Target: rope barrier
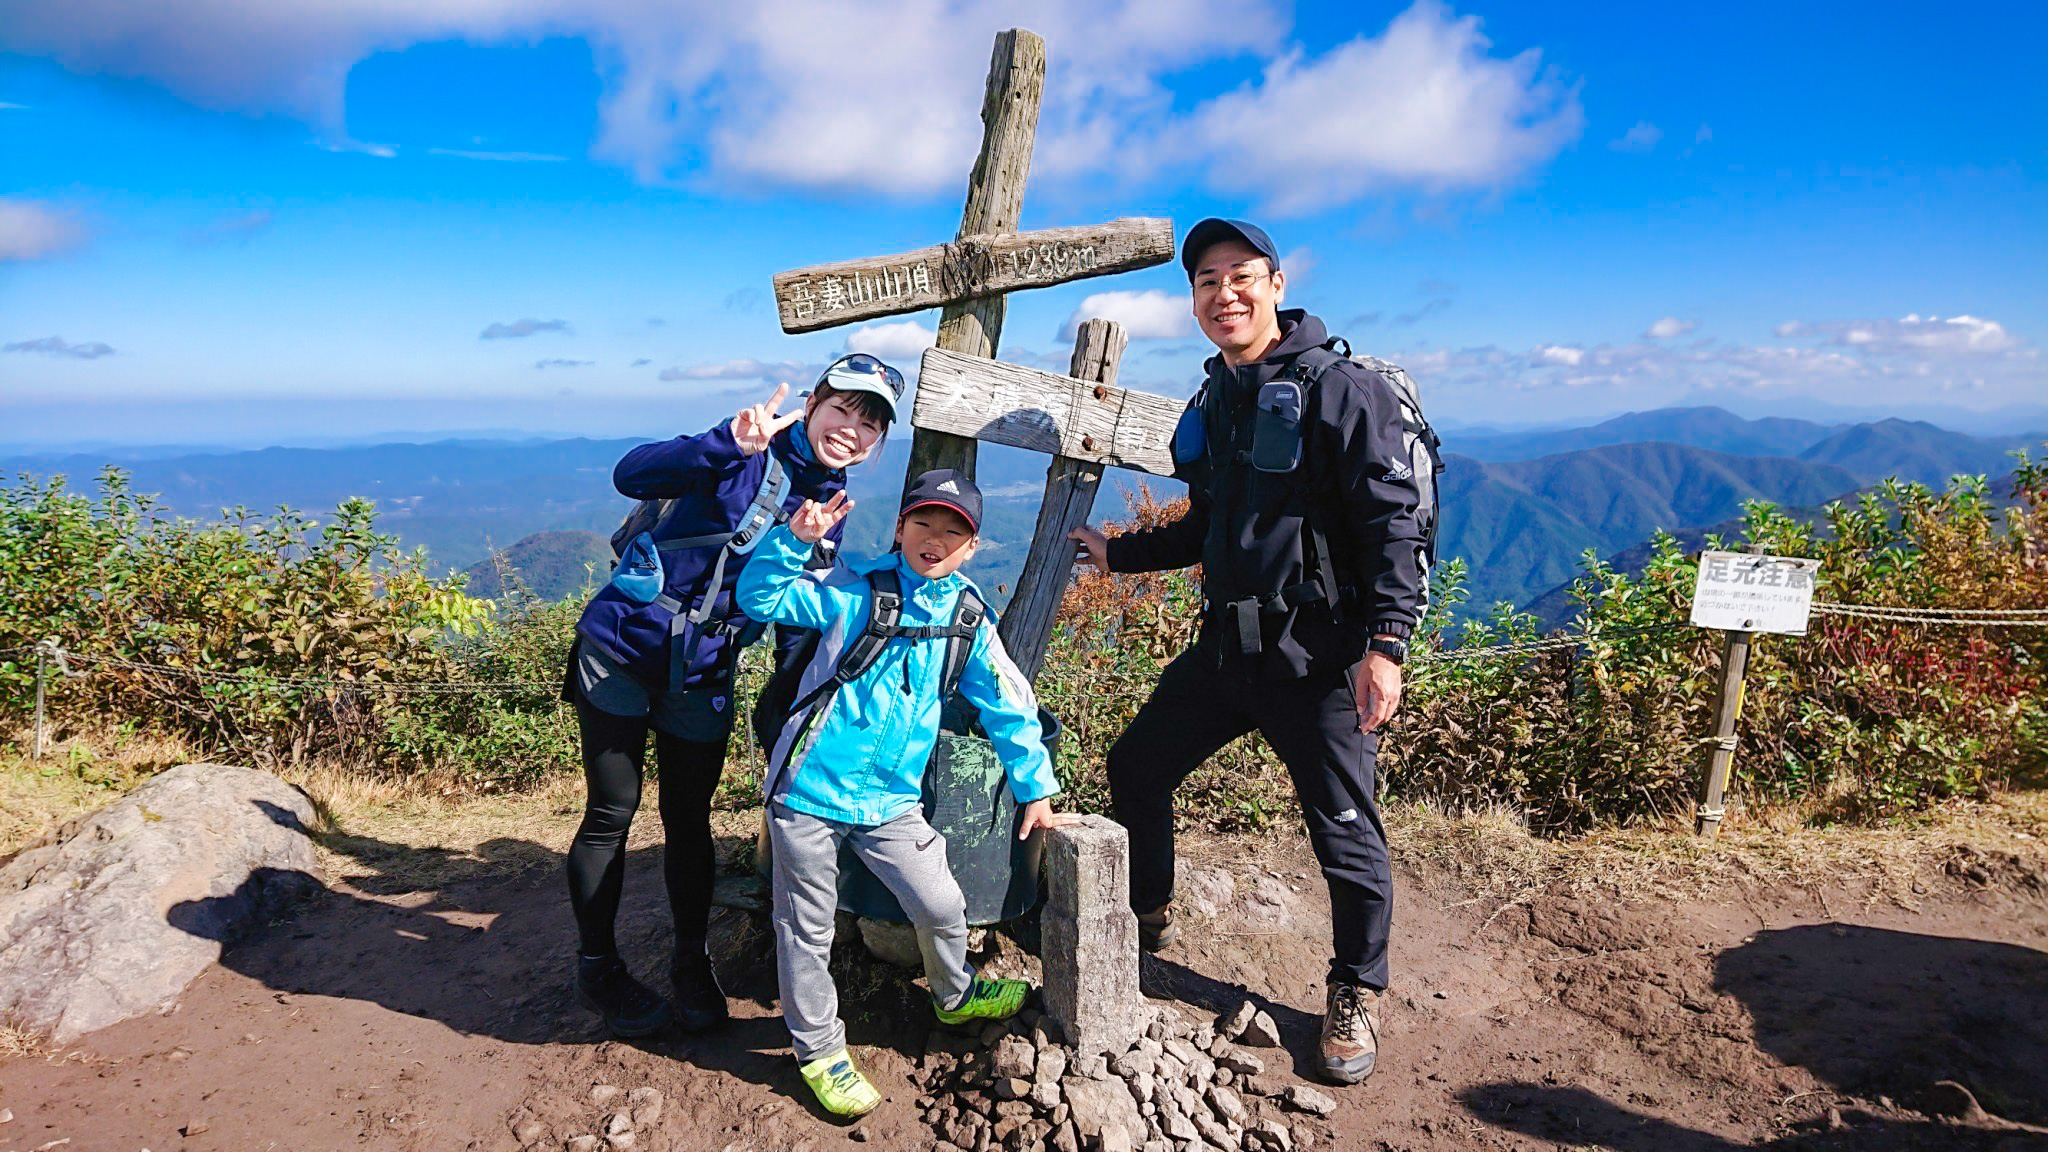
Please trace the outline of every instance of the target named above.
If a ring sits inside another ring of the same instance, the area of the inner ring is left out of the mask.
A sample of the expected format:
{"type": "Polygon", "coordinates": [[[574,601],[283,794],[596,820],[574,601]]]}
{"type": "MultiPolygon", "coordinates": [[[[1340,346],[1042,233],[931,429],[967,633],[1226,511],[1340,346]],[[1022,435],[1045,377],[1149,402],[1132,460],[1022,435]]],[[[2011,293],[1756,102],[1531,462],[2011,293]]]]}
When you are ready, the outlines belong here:
{"type": "MultiPolygon", "coordinates": [[[[406,683],[341,678],[280,676],[267,673],[189,667],[70,652],[47,640],[35,645],[0,649],[0,659],[43,653],[65,677],[76,679],[88,674],[71,668],[67,661],[116,669],[282,689],[318,691],[344,690],[399,696],[425,696],[559,691],[559,683],[543,681],[457,681],[406,683]]],[[[1813,615],[1911,624],[1974,627],[2048,627],[2048,608],[1962,609],[1885,606],[1813,601],[1813,615]]],[[[1500,657],[1532,656],[1629,638],[1664,634],[1694,628],[1688,621],[1575,635],[1565,635],[1475,647],[1419,651],[1411,662],[1418,666],[1460,663],[1500,657]]]]}

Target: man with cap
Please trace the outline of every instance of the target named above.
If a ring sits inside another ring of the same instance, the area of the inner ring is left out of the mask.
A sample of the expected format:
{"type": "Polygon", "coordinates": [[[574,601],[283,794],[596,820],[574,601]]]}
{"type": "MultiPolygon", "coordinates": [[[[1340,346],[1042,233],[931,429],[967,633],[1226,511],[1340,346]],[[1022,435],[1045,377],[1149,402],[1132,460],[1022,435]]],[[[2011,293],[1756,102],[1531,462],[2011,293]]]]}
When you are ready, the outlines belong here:
{"type": "Polygon", "coordinates": [[[1109,539],[1091,527],[1075,531],[1079,559],[1105,572],[1140,572],[1203,565],[1204,615],[1196,644],[1164,670],[1155,691],[1107,756],[1114,817],[1130,831],[1132,900],[1145,948],[1157,951],[1173,943],[1173,791],[1190,772],[1228,742],[1257,730],[1288,768],[1330,896],[1334,936],[1318,1065],[1325,1079],[1344,1084],[1362,1082],[1376,1066],[1380,1001],[1387,986],[1392,887],[1389,856],[1374,789],[1377,729],[1392,717],[1400,699],[1402,661],[1426,600],[1425,526],[1420,522],[1421,495],[1403,446],[1401,417],[1391,386],[1374,372],[1324,349],[1329,336],[1322,321],[1300,309],[1281,309],[1287,285],[1272,238],[1252,223],[1211,218],[1189,230],[1181,250],[1197,324],[1218,349],[1174,439],[1175,476],[1189,484],[1189,510],[1175,522],[1109,539]]]}

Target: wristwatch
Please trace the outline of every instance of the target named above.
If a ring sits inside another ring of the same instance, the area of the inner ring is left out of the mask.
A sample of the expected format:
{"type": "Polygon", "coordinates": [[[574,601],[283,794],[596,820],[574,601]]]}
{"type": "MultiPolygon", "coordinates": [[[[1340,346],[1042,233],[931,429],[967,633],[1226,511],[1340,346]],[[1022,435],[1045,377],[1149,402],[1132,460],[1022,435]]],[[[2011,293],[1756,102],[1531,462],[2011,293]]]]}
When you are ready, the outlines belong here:
{"type": "Polygon", "coordinates": [[[1368,644],[1368,651],[1384,655],[1398,666],[1404,664],[1408,654],[1409,646],[1407,640],[1382,636],[1373,638],[1368,644]]]}

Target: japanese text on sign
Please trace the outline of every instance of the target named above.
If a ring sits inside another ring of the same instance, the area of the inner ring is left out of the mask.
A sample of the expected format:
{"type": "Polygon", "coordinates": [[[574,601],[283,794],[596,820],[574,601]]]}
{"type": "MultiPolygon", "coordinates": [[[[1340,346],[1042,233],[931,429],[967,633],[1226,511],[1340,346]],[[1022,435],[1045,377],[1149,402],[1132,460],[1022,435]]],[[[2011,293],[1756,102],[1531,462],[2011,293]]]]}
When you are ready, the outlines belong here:
{"type": "Polygon", "coordinates": [[[1714,551],[1701,553],[1690,621],[1700,627],[1728,630],[1802,635],[1806,633],[1818,564],[1818,560],[1714,551]]]}

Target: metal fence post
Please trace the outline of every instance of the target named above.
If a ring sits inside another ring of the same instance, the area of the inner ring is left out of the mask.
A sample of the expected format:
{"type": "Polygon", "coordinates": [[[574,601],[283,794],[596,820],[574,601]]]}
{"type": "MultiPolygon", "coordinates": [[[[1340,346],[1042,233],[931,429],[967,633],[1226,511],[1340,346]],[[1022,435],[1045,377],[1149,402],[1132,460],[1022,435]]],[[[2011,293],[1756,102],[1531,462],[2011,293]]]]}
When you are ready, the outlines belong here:
{"type": "Polygon", "coordinates": [[[45,684],[47,661],[47,651],[44,645],[39,644],[36,648],[36,684],[33,759],[40,759],[43,754],[45,739],[45,684]]]}

